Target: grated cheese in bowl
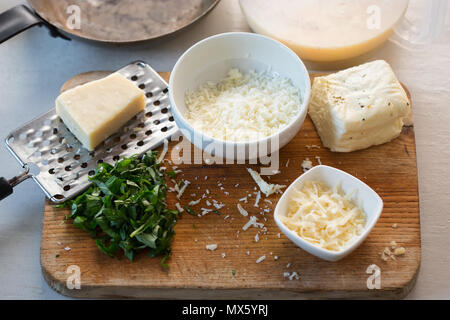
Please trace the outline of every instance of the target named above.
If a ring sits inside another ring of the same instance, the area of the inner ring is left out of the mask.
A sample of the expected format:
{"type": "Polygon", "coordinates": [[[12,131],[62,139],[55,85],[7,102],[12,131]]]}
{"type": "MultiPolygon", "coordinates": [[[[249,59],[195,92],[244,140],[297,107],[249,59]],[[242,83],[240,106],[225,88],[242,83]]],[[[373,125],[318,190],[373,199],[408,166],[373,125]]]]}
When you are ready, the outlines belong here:
{"type": "Polygon", "coordinates": [[[285,216],[280,216],[280,219],[286,227],[297,234],[303,239],[321,248],[332,251],[340,251],[351,243],[354,238],[362,234],[366,221],[366,216],[363,210],[355,204],[351,199],[352,194],[343,194],[339,187],[335,188],[331,188],[325,183],[318,181],[306,181],[300,189],[294,189],[289,200],[287,212],[285,216]]]}
{"type": "Polygon", "coordinates": [[[205,134],[217,139],[232,141],[251,141],[270,136],[277,133],[294,120],[299,113],[302,100],[299,90],[292,85],[291,81],[278,75],[265,72],[257,72],[253,70],[243,74],[239,69],[231,69],[220,83],[207,82],[194,91],[186,91],[185,96],[185,103],[188,110],[187,119],[194,128],[205,134]]]}

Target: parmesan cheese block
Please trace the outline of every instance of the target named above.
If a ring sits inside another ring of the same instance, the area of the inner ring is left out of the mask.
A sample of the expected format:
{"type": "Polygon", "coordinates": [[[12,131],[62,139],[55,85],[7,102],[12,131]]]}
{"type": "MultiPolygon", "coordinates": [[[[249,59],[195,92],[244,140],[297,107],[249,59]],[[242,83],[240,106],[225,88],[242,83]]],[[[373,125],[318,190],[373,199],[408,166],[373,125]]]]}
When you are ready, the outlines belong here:
{"type": "Polygon", "coordinates": [[[145,93],[130,81],[118,73],[115,73],[102,79],[90,82],[66,91],[59,96],[56,100],[56,111],[69,130],[73,133],[86,149],[92,150],[109,136],[114,133],[124,125],[130,119],[145,108],[145,93]]]}
{"type": "Polygon", "coordinates": [[[382,60],[378,60],[332,74],[327,76],[314,78],[309,109],[309,115],[313,121],[324,146],[336,152],[349,152],[388,142],[400,135],[403,125],[403,118],[410,113],[410,104],[406,93],[388,63],[382,60]]]}

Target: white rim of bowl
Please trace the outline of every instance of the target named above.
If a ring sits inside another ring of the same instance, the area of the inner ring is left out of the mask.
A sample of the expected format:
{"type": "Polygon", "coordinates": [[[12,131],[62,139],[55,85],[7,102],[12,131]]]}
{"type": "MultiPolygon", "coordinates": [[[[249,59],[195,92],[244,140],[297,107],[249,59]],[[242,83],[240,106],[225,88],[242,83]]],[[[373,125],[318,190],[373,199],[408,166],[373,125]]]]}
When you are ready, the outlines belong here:
{"type": "Polygon", "coordinates": [[[212,137],[193,127],[185,118],[178,109],[174,101],[172,86],[174,77],[171,77],[169,83],[169,97],[173,112],[178,120],[182,121],[184,125],[194,132],[198,132],[202,136],[209,140],[218,142],[222,144],[227,144],[229,143],[239,145],[244,145],[248,144],[266,142],[274,138],[290,128],[295,122],[299,120],[303,108],[307,110],[310,98],[311,86],[309,77],[309,73],[303,62],[294,51],[282,43],[274,39],[267,36],[248,32],[228,32],[211,36],[197,42],[184,52],[177,61],[171,73],[176,75],[178,67],[186,55],[187,55],[196,47],[212,39],[225,37],[233,35],[240,35],[266,39],[275,43],[285,50],[296,59],[298,60],[300,66],[308,77],[306,84],[305,92],[299,112],[292,121],[279,131],[267,137],[261,139],[244,141],[223,140],[218,138],[212,137]]]}

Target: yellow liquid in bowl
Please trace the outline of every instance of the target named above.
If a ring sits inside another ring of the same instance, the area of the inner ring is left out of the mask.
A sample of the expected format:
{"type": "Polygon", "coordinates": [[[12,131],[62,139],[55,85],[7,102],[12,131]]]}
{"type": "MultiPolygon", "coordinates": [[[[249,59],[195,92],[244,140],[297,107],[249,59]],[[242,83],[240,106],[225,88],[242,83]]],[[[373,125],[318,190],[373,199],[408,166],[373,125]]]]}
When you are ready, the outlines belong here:
{"type": "Polygon", "coordinates": [[[287,45],[302,58],[307,60],[328,62],[349,59],[365,53],[375,48],[387,40],[393,32],[392,28],[405,14],[408,4],[408,0],[290,0],[240,0],[241,9],[247,19],[249,25],[254,32],[269,36],[287,45]]]}

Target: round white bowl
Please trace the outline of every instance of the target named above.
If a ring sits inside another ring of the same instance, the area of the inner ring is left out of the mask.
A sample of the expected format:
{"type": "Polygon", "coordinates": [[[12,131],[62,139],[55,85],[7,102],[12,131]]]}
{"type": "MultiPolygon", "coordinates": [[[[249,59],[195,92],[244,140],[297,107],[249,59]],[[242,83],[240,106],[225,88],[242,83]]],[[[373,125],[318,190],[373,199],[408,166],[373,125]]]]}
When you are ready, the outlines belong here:
{"type": "Polygon", "coordinates": [[[308,71],[298,56],[290,49],[281,43],[268,37],[251,33],[239,32],[232,32],[215,35],[198,42],[190,48],[179,58],[172,71],[169,86],[169,96],[175,121],[184,136],[196,146],[215,156],[235,160],[253,159],[255,154],[259,157],[275,152],[289,142],[297,133],[301,127],[306,116],[310,95],[311,86],[308,71]],[[194,90],[208,81],[220,82],[231,68],[237,68],[241,71],[246,72],[253,70],[261,72],[269,69],[285,78],[289,78],[294,86],[300,90],[302,101],[299,113],[288,125],[274,135],[257,140],[237,142],[220,140],[207,135],[195,129],[186,118],[187,110],[185,103],[185,94],[187,90],[194,90]],[[257,154],[254,150],[259,150],[257,154]]]}

